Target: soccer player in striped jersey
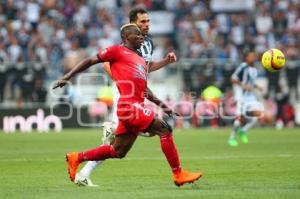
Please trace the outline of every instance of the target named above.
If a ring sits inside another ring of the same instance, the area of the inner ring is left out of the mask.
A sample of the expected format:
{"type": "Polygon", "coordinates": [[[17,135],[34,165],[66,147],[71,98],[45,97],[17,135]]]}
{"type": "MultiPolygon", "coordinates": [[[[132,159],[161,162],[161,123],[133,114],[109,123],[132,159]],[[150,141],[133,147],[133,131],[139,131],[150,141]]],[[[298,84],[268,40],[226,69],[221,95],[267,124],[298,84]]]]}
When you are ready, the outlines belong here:
{"type": "MultiPolygon", "coordinates": [[[[150,21],[148,13],[146,9],[140,7],[136,7],[131,10],[129,14],[129,18],[130,22],[136,24],[140,29],[144,37],[144,41],[141,46],[138,50],[139,55],[143,57],[147,64],[148,73],[158,70],[163,67],[170,63],[175,62],[177,58],[174,52],[168,53],[166,57],[159,61],[153,61],[152,56],[154,47],[152,39],[148,36],[150,21]]],[[[119,96],[119,92],[114,84],[114,103],[113,108],[112,121],[104,122],[103,125],[103,136],[102,140],[103,144],[108,145],[111,143],[114,138],[114,130],[118,124],[118,119],[116,111],[116,107],[119,96]]],[[[90,178],[90,176],[94,169],[104,161],[89,161],[76,175],[74,183],[83,186],[98,186],[94,185],[90,178]]],[[[165,107],[163,111],[172,115],[172,110],[168,109],[167,105],[161,104],[161,101],[156,98],[153,102],[158,105],[165,107]]],[[[111,78],[110,64],[106,62],[103,65],[105,71],[111,78]]],[[[149,136],[153,136],[147,133],[142,133],[139,135],[149,136]]],[[[152,93],[150,89],[148,87],[148,93],[152,93]]]]}
{"type": "Polygon", "coordinates": [[[253,52],[248,52],[246,55],[246,62],[242,63],[234,72],[231,78],[231,81],[233,85],[234,95],[236,103],[236,108],[237,110],[236,117],[233,124],[233,129],[228,142],[229,146],[235,147],[239,145],[237,138],[238,133],[241,139],[244,144],[248,143],[247,131],[257,123],[258,117],[262,116],[263,112],[262,113],[263,108],[262,104],[258,100],[256,94],[255,89],[262,90],[256,83],[258,72],[254,65],[255,60],[256,62],[256,54],[253,52]]]}

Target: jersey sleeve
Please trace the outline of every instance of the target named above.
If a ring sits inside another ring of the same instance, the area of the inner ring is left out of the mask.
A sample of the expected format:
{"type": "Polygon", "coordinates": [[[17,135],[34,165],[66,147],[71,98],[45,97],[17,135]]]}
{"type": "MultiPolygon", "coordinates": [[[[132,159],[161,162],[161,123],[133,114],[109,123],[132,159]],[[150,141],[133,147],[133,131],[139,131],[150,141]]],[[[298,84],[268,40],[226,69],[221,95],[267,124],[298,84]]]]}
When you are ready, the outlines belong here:
{"type": "Polygon", "coordinates": [[[119,51],[117,46],[113,46],[109,47],[104,49],[105,50],[100,50],[97,55],[99,59],[103,62],[113,62],[117,59],[119,55],[119,51]]]}
{"type": "Polygon", "coordinates": [[[242,77],[245,67],[246,67],[245,64],[241,64],[234,72],[231,77],[233,79],[240,81],[242,81],[242,77]]]}

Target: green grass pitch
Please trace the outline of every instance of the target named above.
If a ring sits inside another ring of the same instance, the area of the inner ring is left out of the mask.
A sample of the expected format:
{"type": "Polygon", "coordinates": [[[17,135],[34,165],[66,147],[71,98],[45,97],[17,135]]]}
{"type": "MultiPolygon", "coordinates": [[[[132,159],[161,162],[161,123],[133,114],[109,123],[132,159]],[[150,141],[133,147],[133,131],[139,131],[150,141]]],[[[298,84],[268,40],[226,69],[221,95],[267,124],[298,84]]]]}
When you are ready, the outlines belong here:
{"type": "Polygon", "coordinates": [[[193,171],[202,170],[205,176],[193,185],[189,184],[178,188],[173,184],[169,167],[160,149],[158,137],[150,138],[139,137],[137,141],[125,159],[119,160],[108,160],[99,168],[95,171],[92,177],[94,183],[101,185],[96,188],[78,187],[70,182],[66,170],[65,153],[69,151],[79,151],[96,147],[101,141],[101,129],[79,129],[65,130],[61,133],[52,133],[42,134],[38,133],[24,134],[19,133],[11,134],[0,133],[0,199],[52,199],[83,198],[90,199],[94,198],[117,199],[166,199],[170,198],[197,199],[201,198],[210,199],[230,199],[234,198],[241,199],[252,198],[259,199],[280,198],[293,199],[300,198],[300,129],[286,129],[281,131],[265,128],[258,128],[250,131],[249,145],[241,145],[236,148],[232,148],[227,145],[227,139],[231,129],[199,129],[175,130],[175,139],[181,159],[183,167],[193,171]]]}

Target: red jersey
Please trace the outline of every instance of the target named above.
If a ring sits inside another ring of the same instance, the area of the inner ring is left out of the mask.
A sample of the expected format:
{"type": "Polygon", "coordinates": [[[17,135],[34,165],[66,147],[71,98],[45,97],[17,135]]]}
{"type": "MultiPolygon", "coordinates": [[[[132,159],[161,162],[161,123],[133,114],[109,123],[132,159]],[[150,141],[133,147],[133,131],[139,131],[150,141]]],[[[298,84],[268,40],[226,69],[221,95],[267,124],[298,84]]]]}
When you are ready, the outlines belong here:
{"type": "Polygon", "coordinates": [[[147,85],[147,66],[144,59],[140,56],[134,51],[124,46],[120,45],[117,45],[106,48],[104,51],[99,51],[98,56],[103,62],[110,62],[110,67],[112,75],[113,80],[115,81],[120,94],[120,96],[118,104],[120,105],[121,102],[136,102],[140,103],[144,102],[144,98],[147,85]]]}

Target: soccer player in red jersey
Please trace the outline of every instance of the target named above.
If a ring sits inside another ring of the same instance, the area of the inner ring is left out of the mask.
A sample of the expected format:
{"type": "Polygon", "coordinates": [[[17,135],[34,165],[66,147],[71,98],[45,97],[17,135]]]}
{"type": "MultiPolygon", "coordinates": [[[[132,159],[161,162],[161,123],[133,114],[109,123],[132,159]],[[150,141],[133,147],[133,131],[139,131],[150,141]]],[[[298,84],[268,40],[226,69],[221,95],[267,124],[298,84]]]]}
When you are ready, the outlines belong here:
{"type": "MultiPolygon", "coordinates": [[[[177,58],[175,52],[170,52],[162,59],[153,61],[152,56],[154,48],[153,42],[151,38],[148,34],[150,29],[150,19],[148,11],[142,7],[136,7],[132,8],[128,15],[130,23],[136,24],[139,28],[145,40],[137,51],[139,55],[143,57],[147,64],[148,70],[147,68],[148,73],[158,70],[163,67],[171,63],[176,62],[177,58]]],[[[120,95],[115,84],[112,84],[113,90],[114,102],[113,104],[111,121],[107,121],[103,123],[103,134],[102,141],[104,145],[111,144],[114,138],[114,131],[118,125],[117,106],[117,102],[120,95]]],[[[80,186],[88,186],[93,187],[98,186],[93,183],[90,177],[93,171],[105,161],[88,161],[78,172],[75,177],[74,183],[80,186]]],[[[150,97],[149,95],[148,99],[150,98],[153,103],[163,108],[164,112],[170,116],[173,112],[168,106],[163,103],[153,95],[150,97]]],[[[106,62],[102,64],[102,65],[105,72],[112,78],[110,66],[110,62],[106,62]]],[[[139,135],[144,136],[155,136],[149,134],[149,132],[144,133],[140,133],[139,135]]],[[[152,93],[148,86],[148,89],[147,93],[152,93]]]]}
{"type": "Polygon", "coordinates": [[[147,66],[144,59],[138,55],[137,51],[143,42],[143,37],[138,27],[134,24],[126,24],[121,29],[122,45],[117,45],[109,47],[95,55],[82,61],[78,64],[68,73],[61,78],[53,88],[62,87],[76,74],[86,69],[95,64],[102,62],[110,62],[112,76],[118,88],[120,95],[117,112],[119,120],[118,126],[115,132],[116,137],[112,145],[102,145],[94,149],[82,152],[67,153],[66,157],[68,166],[68,170],[71,181],[74,181],[76,172],[79,164],[85,161],[104,160],[110,158],[124,158],[131,148],[140,132],[148,132],[159,136],[162,150],[173,172],[173,179],[176,185],[180,186],[186,183],[192,183],[201,177],[203,173],[193,173],[186,171],[181,168],[179,158],[172,134],[172,128],[163,120],[155,118],[153,112],[144,108],[143,104],[145,97],[151,98],[152,95],[147,93],[147,66]]]}

